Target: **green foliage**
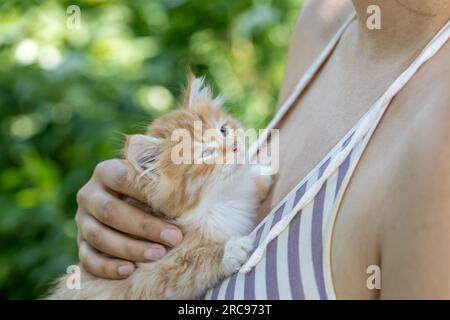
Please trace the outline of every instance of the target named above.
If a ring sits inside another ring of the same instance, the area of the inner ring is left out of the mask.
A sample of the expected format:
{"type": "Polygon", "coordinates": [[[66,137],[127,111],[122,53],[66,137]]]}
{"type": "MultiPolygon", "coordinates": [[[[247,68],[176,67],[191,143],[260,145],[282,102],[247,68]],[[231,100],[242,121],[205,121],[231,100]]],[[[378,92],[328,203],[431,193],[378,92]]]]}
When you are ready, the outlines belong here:
{"type": "Polygon", "coordinates": [[[83,1],[2,1],[0,5],[0,298],[36,298],[43,294],[54,277],[65,272],[67,266],[77,261],[76,229],[73,219],[76,210],[75,193],[88,179],[97,162],[120,155],[122,133],[140,132],[149,121],[176,106],[184,83],[188,66],[198,75],[204,75],[217,92],[223,92],[227,98],[226,109],[249,127],[262,128],[272,116],[282,78],[290,33],[302,0],[170,0],[114,1],[87,0],[83,1]],[[66,28],[66,8],[73,3],[81,7],[81,29],[66,28]]]}

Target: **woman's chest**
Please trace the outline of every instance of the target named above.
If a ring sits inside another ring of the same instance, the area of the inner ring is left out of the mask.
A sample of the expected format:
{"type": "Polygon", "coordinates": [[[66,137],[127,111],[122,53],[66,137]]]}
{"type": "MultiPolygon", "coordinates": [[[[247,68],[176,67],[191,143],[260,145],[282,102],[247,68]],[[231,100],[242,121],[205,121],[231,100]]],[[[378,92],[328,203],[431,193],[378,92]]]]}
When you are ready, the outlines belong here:
{"type": "Polygon", "coordinates": [[[260,218],[264,217],[270,210],[283,199],[286,194],[304,178],[355,125],[358,121],[369,109],[378,93],[383,89],[376,86],[369,87],[369,79],[355,76],[356,80],[349,76],[344,79],[339,71],[342,67],[338,66],[332,66],[328,69],[323,71],[318,78],[313,80],[313,85],[304,92],[299,98],[300,102],[292,106],[289,111],[275,129],[279,130],[278,138],[269,143],[278,143],[278,147],[272,150],[279,150],[278,154],[271,155],[273,160],[275,156],[279,163],[274,185],[268,197],[263,204],[260,211],[260,218]],[[355,87],[357,82],[361,83],[356,91],[355,87]]]}
{"type": "MultiPolygon", "coordinates": [[[[331,272],[336,279],[345,279],[346,284],[336,281],[338,295],[347,297],[349,292],[357,293],[358,297],[375,298],[378,292],[366,288],[367,271],[370,266],[379,264],[378,232],[383,214],[377,210],[389,194],[395,192],[391,187],[396,175],[395,164],[401,162],[402,136],[408,134],[397,135],[402,129],[402,123],[408,115],[407,110],[397,107],[387,112],[383,124],[372,137],[369,144],[361,150],[361,158],[355,164],[355,170],[351,172],[347,187],[340,203],[331,202],[327,207],[330,212],[324,212],[323,215],[332,215],[331,211],[335,210],[336,220],[330,246],[322,250],[331,250],[331,272]],[[393,135],[399,138],[395,141],[391,140],[393,135]]],[[[261,212],[262,217],[300,182],[328,153],[334,146],[342,144],[344,138],[351,130],[356,128],[359,120],[370,109],[380,89],[376,88],[365,96],[350,94],[351,89],[342,83],[322,83],[320,87],[330,88],[326,95],[316,89],[310,90],[303,96],[300,104],[294,108],[280,125],[279,144],[279,170],[276,181],[270,195],[263,205],[261,212]],[[340,90],[332,88],[339,85],[340,90]]],[[[322,228],[324,232],[333,232],[322,228]]],[[[389,211],[385,205],[385,211],[389,211]]]]}

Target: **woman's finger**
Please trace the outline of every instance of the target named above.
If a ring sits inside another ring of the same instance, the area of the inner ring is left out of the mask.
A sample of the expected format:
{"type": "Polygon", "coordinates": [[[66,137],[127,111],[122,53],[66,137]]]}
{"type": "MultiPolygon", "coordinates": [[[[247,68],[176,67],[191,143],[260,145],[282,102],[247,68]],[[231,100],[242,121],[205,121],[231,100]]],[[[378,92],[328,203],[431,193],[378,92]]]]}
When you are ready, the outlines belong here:
{"type": "Polygon", "coordinates": [[[89,245],[86,241],[81,241],[79,244],[79,256],[80,262],[84,269],[88,272],[98,277],[117,280],[126,278],[135,271],[135,265],[131,262],[118,259],[109,258],[99,253],[91,247],[89,245]]]}
{"type": "Polygon", "coordinates": [[[174,246],[180,243],[182,239],[182,232],[176,227],[163,221],[163,220],[149,214],[115,197],[107,192],[96,191],[85,195],[83,202],[86,210],[98,220],[104,224],[122,232],[155,242],[170,246],[174,246]]]}
{"type": "Polygon", "coordinates": [[[94,175],[98,180],[101,184],[116,192],[130,197],[144,203],[147,202],[145,198],[139,191],[135,189],[133,185],[129,183],[127,176],[128,176],[128,167],[123,160],[115,159],[111,159],[102,162],[98,164],[94,171],[94,175]]]}
{"type": "Polygon", "coordinates": [[[114,230],[106,227],[86,214],[81,222],[81,235],[84,240],[88,242],[91,246],[99,251],[115,257],[137,262],[152,261],[162,258],[166,253],[166,249],[162,245],[154,243],[150,243],[132,238],[114,230]]]}

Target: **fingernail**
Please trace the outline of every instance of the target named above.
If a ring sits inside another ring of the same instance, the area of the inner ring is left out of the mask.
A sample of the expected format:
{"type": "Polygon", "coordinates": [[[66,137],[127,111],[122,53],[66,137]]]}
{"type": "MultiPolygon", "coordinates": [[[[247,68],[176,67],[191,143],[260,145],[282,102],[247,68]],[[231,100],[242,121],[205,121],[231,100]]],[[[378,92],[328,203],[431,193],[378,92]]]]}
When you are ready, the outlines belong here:
{"type": "Polygon", "coordinates": [[[152,249],[147,249],[144,253],[144,255],[145,259],[150,260],[157,260],[161,258],[165,255],[166,252],[164,248],[150,248],[152,249]]]}
{"type": "Polygon", "coordinates": [[[178,231],[174,230],[176,229],[167,228],[162,231],[160,235],[161,240],[162,240],[172,246],[176,246],[181,239],[181,238],[178,231]]]}
{"type": "Polygon", "coordinates": [[[130,275],[134,270],[134,267],[130,265],[122,265],[118,267],[117,270],[119,274],[119,275],[124,276],[130,275]]]}

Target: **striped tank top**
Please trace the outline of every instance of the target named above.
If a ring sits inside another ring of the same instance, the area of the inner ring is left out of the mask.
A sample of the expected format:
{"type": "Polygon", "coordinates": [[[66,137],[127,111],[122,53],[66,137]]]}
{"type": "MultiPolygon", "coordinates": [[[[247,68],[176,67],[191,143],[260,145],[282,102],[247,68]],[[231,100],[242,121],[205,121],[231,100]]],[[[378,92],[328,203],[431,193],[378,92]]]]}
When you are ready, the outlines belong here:
{"type": "MultiPolygon", "coordinates": [[[[428,44],[414,61],[394,82],[369,110],[313,170],[278,204],[254,230],[250,235],[254,237],[256,246],[248,261],[244,264],[239,272],[226,279],[207,292],[205,299],[247,300],[262,299],[336,299],[332,278],[330,259],[331,238],[335,219],[346,188],[362,154],[389,104],[393,98],[413,76],[424,63],[437,53],[450,37],[450,21],[449,21],[428,44]]],[[[291,95],[282,106],[269,125],[268,129],[274,128],[290,107],[297,104],[300,95],[335,47],[348,25],[356,18],[354,14],[338,32],[309,69],[298,82],[291,95]]],[[[256,144],[260,144],[267,139],[267,135],[262,135],[256,144]]]]}

